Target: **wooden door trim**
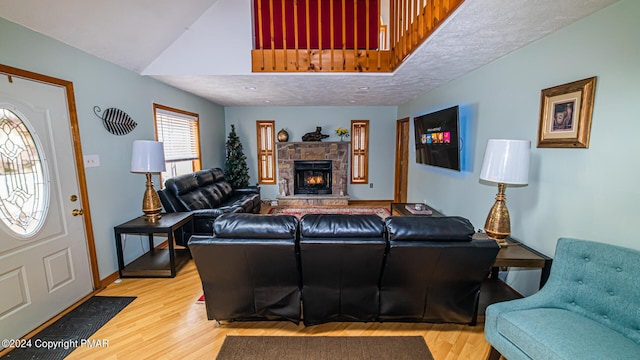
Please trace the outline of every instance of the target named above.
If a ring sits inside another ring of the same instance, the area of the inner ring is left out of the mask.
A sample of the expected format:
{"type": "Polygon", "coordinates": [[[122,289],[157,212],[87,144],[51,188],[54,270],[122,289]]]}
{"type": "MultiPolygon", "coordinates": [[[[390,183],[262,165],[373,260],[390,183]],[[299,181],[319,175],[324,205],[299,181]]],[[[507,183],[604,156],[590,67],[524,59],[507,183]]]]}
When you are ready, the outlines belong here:
{"type": "Polygon", "coordinates": [[[409,117],[401,119],[397,120],[396,125],[396,152],[395,156],[394,189],[394,201],[399,202],[403,202],[407,199],[399,199],[398,196],[403,185],[406,189],[407,185],[408,169],[408,163],[401,167],[402,153],[402,144],[406,141],[406,154],[405,158],[408,160],[409,123],[409,117]],[[402,131],[404,122],[407,126],[407,130],[404,134],[402,131]],[[399,179],[404,179],[404,184],[399,183],[399,179]]]}
{"type": "Polygon", "coordinates": [[[9,77],[10,81],[12,76],[40,82],[65,88],[66,94],[73,145],[75,162],[78,179],[79,190],[82,201],[83,217],[91,271],[92,270],[93,290],[104,287],[100,280],[98,264],[90,210],[84,165],[76,107],[73,82],[56,78],[0,64],[0,73],[5,74],[9,77]]]}

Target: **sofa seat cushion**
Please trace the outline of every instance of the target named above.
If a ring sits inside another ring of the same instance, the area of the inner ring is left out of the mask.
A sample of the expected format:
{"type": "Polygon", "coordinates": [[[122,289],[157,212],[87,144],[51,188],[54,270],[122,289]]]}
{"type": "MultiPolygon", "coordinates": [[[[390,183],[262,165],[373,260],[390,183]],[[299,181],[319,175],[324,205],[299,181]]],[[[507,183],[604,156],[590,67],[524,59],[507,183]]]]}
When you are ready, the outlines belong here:
{"type": "Polygon", "coordinates": [[[592,359],[640,359],[640,345],[627,338],[621,334],[604,325],[568,310],[553,308],[538,308],[534,309],[507,312],[500,314],[497,320],[497,332],[532,359],[579,359],[583,360],[592,359]],[[569,331],[571,336],[567,337],[569,331]]]}

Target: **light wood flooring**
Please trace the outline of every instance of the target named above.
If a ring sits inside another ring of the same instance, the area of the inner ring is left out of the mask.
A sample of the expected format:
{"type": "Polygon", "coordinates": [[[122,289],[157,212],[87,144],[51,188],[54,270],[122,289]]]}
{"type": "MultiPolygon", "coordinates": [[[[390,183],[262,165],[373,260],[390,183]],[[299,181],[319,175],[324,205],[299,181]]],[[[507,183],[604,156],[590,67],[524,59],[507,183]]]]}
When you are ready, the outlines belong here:
{"type": "Polygon", "coordinates": [[[199,275],[192,260],[172,279],[124,279],[120,282],[109,285],[97,295],[124,296],[138,296],[132,303],[91,337],[92,340],[108,339],[108,348],[78,348],[66,359],[214,359],[219,350],[226,335],[318,336],[398,336],[402,335],[423,336],[436,360],[452,359],[485,359],[490,348],[484,337],[482,324],[473,327],[464,325],[442,324],[370,323],[331,323],[308,327],[287,322],[244,322],[220,324],[206,319],[205,305],[195,303],[202,293],[199,275]]]}

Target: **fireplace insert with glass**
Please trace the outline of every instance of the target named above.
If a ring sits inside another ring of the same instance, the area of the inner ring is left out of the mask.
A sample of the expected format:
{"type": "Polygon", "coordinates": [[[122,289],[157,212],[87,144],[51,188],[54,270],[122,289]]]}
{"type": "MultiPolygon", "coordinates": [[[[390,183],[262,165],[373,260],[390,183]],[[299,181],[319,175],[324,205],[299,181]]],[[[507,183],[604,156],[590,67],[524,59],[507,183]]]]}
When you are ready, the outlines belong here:
{"type": "Polygon", "coordinates": [[[331,194],[332,178],[332,160],[311,160],[309,161],[294,161],[294,194],[331,194]]]}

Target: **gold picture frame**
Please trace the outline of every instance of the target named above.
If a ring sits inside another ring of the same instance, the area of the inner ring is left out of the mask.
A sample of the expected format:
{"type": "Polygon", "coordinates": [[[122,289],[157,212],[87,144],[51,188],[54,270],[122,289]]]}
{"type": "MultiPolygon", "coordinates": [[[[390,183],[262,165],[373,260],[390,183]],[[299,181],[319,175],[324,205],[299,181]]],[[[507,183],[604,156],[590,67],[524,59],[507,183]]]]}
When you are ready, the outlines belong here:
{"type": "Polygon", "coordinates": [[[596,80],[596,76],[581,80],[541,90],[541,102],[537,148],[588,148],[589,144],[596,80]]]}

